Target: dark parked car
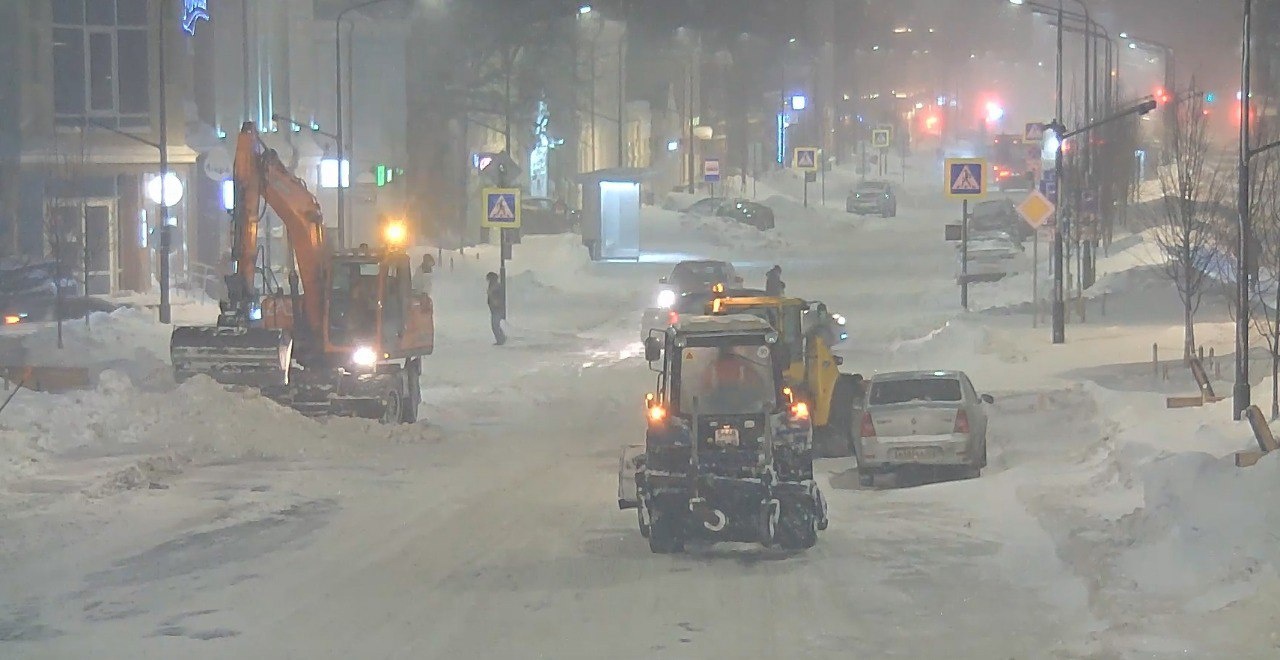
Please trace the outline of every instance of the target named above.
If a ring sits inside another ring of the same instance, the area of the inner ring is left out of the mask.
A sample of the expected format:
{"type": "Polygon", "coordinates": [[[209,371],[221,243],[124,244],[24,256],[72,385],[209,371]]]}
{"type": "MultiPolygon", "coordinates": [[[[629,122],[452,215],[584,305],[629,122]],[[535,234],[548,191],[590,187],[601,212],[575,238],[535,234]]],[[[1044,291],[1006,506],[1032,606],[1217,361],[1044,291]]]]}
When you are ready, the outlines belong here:
{"type": "Polygon", "coordinates": [[[1008,199],[995,199],[977,203],[971,210],[969,229],[970,233],[997,232],[1005,232],[1018,243],[1022,242],[1033,234],[1034,230],[1025,222],[1017,211],[1013,201],[1008,199]]]}
{"type": "Polygon", "coordinates": [[[896,192],[892,184],[885,181],[866,181],[859,184],[848,196],[846,202],[846,212],[862,215],[874,213],[884,217],[896,217],[896,209],[897,205],[896,192]]]}
{"type": "Polygon", "coordinates": [[[760,230],[770,230],[775,228],[775,219],[773,211],[768,207],[755,202],[744,200],[731,200],[721,205],[716,214],[721,217],[727,218],[756,228],[760,230]]]}
{"type": "Polygon", "coordinates": [[[534,235],[571,233],[577,229],[578,213],[570,209],[562,202],[548,198],[534,197],[526,197],[521,200],[521,227],[519,231],[520,235],[534,235]]]}

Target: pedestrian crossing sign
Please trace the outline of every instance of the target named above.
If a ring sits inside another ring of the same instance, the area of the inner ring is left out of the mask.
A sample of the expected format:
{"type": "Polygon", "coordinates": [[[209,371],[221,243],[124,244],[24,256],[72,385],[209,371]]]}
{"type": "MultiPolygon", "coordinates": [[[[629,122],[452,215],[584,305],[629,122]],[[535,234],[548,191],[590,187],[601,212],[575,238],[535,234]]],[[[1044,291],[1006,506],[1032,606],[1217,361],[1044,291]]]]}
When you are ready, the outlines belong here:
{"type": "Polygon", "coordinates": [[[818,171],[818,149],[814,147],[796,147],[794,155],[794,165],[796,169],[812,172],[818,171]]]}
{"type": "Polygon", "coordinates": [[[948,197],[957,198],[977,198],[984,197],[987,193],[987,177],[985,176],[987,165],[985,159],[947,159],[945,171],[946,175],[946,193],[948,197]]]}
{"type": "Polygon", "coordinates": [[[484,188],[483,195],[485,214],[481,222],[482,227],[515,229],[521,226],[520,190],[513,188],[484,188]]]}

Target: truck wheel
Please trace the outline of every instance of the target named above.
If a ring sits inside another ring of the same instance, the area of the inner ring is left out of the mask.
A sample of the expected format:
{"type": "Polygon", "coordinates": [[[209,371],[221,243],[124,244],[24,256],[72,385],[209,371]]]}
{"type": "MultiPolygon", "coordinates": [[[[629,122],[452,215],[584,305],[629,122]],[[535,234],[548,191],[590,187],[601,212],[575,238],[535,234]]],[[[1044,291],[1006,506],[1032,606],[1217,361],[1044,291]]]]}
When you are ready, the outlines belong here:
{"type": "Polygon", "coordinates": [[[382,401],[383,408],[381,417],[379,421],[384,424],[395,424],[402,421],[403,409],[403,398],[400,385],[390,388],[383,394],[382,401]]]}
{"type": "Polygon", "coordinates": [[[400,422],[413,425],[418,419],[418,413],[421,400],[421,358],[412,358],[406,361],[405,369],[406,393],[403,400],[400,422]]]}
{"type": "Polygon", "coordinates": [[[778,523],[777,538],[779,544],[782,548],[790,550],[801,550],[813,547],[817,543],[818,520],[813,510],[812,503],[800,498],[790,498],[782,502],[780,515],[778,523]]]}

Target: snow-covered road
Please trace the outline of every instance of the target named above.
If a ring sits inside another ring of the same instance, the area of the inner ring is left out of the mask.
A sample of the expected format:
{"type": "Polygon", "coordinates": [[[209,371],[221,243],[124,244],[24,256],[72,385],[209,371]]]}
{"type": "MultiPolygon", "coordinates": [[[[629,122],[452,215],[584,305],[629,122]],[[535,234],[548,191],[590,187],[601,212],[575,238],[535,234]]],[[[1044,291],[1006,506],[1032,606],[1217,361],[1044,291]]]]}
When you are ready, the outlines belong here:
{"type": "MultiPolygon", "coordinates": [[[[999,399],[991,421],[991,466],[981,479],[887,490],[859,489],[852,459],[822,460],[817,466],[830,506],[831,526],[811,552],[791,554],[748,546],[696,547],[683,556],[653,556],[635,528],[634,513],[615,509],[618,447],[642,440],[642,400],[654,378],[638,356],[638,313],[667,264],[588,264],[561,240],[519,245],[512,273],[513,342],[492,348],[480,302],[485,262],[462,257],[436,279],[441,341],[424,378],[424,422],[399,429],[353,420],[307,421],[244,392],[227,392],[199,378],[176,389],[140,354],[138,371],[79,395],[20,394],[0,422],[0,657],[11,658],[948,658],[1275,657],[1264,633],[1240,635],[1240,618],[1217,613],[1218,629],[1196,632],[1166,593],[1158,626],[1138,595],[1125,596],[1127,558],[1116,554],[1140,525],[1114,522],[1143,506],[1140,467],[1159,454],[1196,448],[1223,453],[1241,447],[1227,426],[1200,426],[1195,440],[1164,447],[1145,435],[1126,445],[1148,401],[1073,383],[1068,370],[1115,365],[1152,341],[1111,342],[1100,328],[1087,351],[1054,352],[1023,317],[960,315],[953,284],[954,252],[941,236],[951,210],[925,204],[886,221],[808,210],[775,195],[780,229],[769,239],[655,213],[646,240],[652,250],[734,258],[757,281],[770,263],[781,263],[790,293],[824,300],[849,317],[854,339],[844,352],[849,370],[962,366],[999,399]]],[[[127,317],[105,321],[155,333],[148,321],[127,317]]]]}

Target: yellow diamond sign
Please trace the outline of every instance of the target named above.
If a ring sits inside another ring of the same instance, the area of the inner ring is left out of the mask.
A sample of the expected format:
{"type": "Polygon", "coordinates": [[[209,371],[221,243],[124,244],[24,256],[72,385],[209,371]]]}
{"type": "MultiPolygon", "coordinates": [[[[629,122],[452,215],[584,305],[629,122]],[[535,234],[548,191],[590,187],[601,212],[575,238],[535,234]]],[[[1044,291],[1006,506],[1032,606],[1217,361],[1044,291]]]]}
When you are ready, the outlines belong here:
{"type": "Polygon", "coordinates": [[[1017,206],[1017,211],[1032,228],[1038,229],[1048,221],[1055,211],[1056,207],[1046,196],[1037,190],[1033,190],[1022,203],[1017,206]]]}

